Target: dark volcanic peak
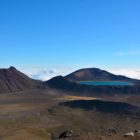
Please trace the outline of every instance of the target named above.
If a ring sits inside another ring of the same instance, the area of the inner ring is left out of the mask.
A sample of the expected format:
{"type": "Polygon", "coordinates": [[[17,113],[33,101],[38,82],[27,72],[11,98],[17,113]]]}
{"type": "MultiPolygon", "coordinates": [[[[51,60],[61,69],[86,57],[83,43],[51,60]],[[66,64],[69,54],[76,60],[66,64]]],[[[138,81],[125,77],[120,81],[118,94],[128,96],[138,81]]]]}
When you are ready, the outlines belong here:
{"type": "Polygon", "coordinates": [[[10,68],[6,69],[0,69],[0,93],[12,92],[26,90],[34,88],[38,86],[39,85],[39,81],[36,81],[29,78],[29,77],[22,73],[12,66],[10,68]]]}
{"type": "Polygon", "coordinates": [[[65,78],[61,76],[56,76],[58,77],[55,77],[51,79],[44,83],[50,87],[60,89],[64,90],[63,89],[71,90],[71,87],[72,89],[75,85],[76,84],[69,81],[65,78]]]}
{"type": "Polygon", "coordinates": [[[134,81],[139,81],[137,80],[131,79],[127,77],[119,75],[116,75],[111,73],[104,70],[103,70],[96,68],[88,68],[86,69],[81,69],[70,74],[66,76],[66,80],[67,79],[74,82],[81,81],[129,81],[133,82],[134,81]]]}
{"type": "Polygon", "coordinates": [[[12,66],[10,66],[9,69],[12,70],[16,70],[16,68],[12,66]]]}

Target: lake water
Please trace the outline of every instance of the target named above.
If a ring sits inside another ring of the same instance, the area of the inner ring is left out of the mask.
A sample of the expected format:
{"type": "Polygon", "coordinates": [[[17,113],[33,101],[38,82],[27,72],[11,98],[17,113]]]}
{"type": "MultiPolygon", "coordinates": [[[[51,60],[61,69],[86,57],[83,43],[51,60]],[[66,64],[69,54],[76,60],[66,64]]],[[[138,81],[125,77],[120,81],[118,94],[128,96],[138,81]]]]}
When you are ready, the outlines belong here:
{"type": "Polygon", "coordinates": [[[80,82],[78,83],[88,85],[101,86],[131,86],[135,84],[128,82],[114,81],[108,81],[102,82],[98,81],[100,82],[96,81],[82,81],[84,82],[80,82]]]}

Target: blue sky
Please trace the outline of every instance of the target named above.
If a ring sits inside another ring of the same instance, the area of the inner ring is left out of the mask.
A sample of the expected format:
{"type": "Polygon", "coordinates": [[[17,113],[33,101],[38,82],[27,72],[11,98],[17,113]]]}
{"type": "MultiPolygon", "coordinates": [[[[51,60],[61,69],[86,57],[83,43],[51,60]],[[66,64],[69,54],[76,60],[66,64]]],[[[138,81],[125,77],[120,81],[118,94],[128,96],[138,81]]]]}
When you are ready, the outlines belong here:
{"type": "Polygon", "coordinates": [[[140,0],[66,0],[0,0],[0,67],[9,67],[11,64],[20,69],[25,69],[31,73],[35,69],[39,70],[39,74],[42,69],[56,70],[59,69],[58,75],[78,68],[87,67],[97,67],[114,70],[119,69],[132,69],[136,71],[140,70],[140,30],[140,0]]]}

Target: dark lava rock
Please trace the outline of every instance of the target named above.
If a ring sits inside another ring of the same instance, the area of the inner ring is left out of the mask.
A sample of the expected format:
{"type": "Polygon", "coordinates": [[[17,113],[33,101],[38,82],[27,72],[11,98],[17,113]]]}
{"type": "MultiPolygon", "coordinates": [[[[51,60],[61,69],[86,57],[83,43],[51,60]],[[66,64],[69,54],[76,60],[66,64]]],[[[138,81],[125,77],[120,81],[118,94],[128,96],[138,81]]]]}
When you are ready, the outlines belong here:
{"type": "Polygon", "coordinates": [[[61,138],[65,139],[64,138],[72,137],[73,136],[73,132],[71,131],[64,131],[61,135],[60,133],[59,139],[63,139],[61,138]]]}

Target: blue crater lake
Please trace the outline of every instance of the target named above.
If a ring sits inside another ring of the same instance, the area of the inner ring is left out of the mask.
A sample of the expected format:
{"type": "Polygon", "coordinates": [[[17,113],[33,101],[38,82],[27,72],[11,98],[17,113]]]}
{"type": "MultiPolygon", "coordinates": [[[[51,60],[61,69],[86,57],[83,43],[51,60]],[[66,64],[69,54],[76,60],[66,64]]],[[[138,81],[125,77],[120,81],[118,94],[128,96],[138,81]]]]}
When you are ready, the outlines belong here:
{"type": "Polygon", "coordinates": [[[102,81],[104,82],[98,81],[82,81],[78,83],[82,84],[87,85],[102,86],[130,86],[135,85],[133,83],[129,82],[115,81],[102,81]]]}

